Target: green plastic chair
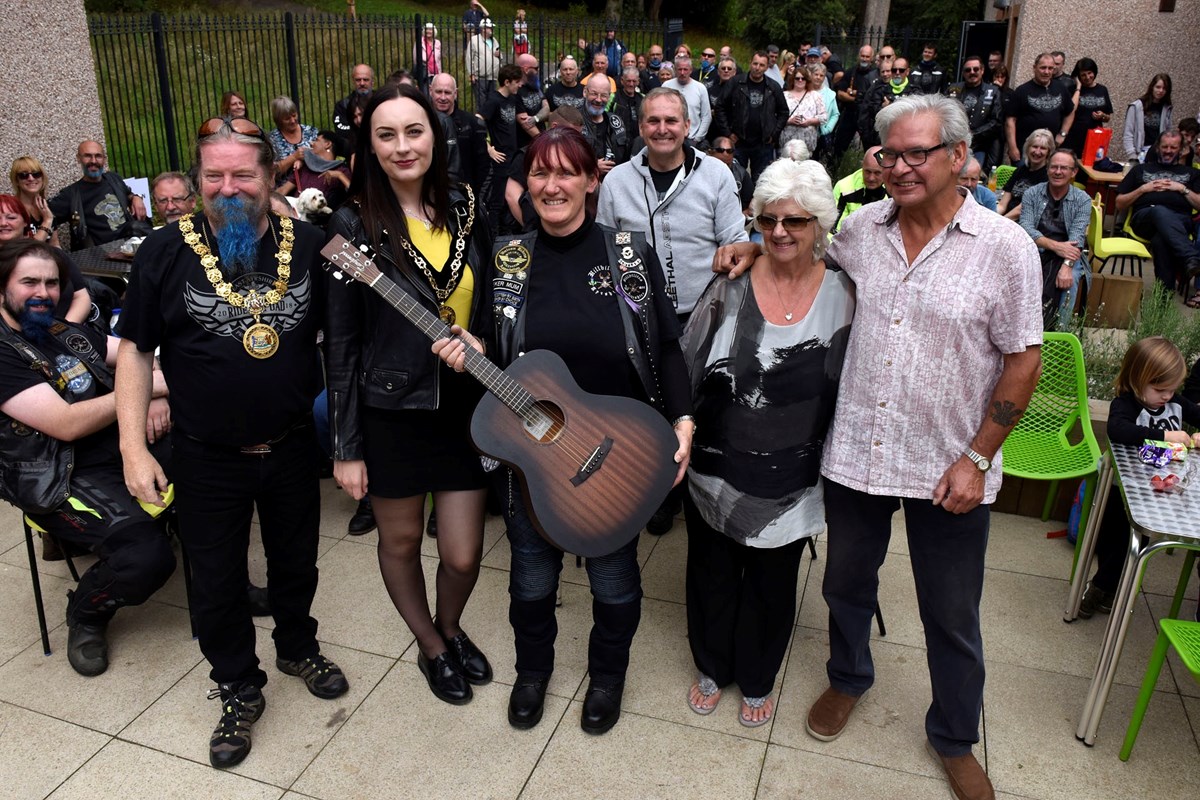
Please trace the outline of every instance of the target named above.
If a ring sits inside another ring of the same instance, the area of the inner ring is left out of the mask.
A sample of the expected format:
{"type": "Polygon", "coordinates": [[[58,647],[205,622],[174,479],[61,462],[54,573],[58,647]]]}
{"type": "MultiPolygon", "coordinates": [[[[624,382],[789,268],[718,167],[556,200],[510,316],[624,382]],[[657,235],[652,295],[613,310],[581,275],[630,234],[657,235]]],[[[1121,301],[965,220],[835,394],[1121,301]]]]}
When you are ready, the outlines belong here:
{"type": "Polygon", "coordinates": [[[1130,273],[1139,278],[1143,276],[1142,263],[1152,257],[1143,244],[1131,238],[1119,237],[1104,237],[1102,232],[1104,208],[1101,204],[1093,201],[1087,235],[1087,241],[1095,271],[1100,274],[1111,260],[1114,263],[1110,273],[1114,275],[1124,275],[1126,264],[1130,264],[1130,273]],[[1098,259],[1099,265],[1094,265],[1098,259]]]}
{"type": "MultiPolygon", "coordinates": [[[[1087,403],[1087,386],[1082,350],[1079,340],[1071,333],[1046,332],[1041,350],[1042,372],[1027,410],[1005,440],[1002,450],[1003,474],[1021,478],[1051,481],[1041,519],[1047,520],[1056,497],[1060,480],[1084,477],[1097,472],[1100,449],[1093,433],[1087,403]]],[[[1084,529],[1093,498],[1096,480],[1088,480],[1083,501],[1080,530],[1084,529]]]]}
{"type": "Polygon", "coordinates": [[[1200,622],[1172,619],[1161,619],[1160,630],[1130,722],[1119,758],[1124,762],[1129,759],[1169,648],[1174,647],[1185,667],[1192,675],[1194,680],[1200,683],[1200,622]]]}
{"type": "Polygon", "coordinates": [[[1000,165],[995,168],[996,184],[996,192],[1001,192],[1010,179],[1016,168],[1011,165],[1000,165]]]}

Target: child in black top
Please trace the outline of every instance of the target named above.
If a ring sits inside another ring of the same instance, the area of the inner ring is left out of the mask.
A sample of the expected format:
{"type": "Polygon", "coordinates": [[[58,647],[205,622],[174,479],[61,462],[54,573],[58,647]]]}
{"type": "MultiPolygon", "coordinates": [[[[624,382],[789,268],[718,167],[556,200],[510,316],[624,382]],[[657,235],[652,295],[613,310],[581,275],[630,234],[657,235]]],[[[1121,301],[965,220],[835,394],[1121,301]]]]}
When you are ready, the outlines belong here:
{"type": "MultiPolygon", "coordinates": [[[[1185,444],[1189,447],[1200,446],[1200,434],[1192,435],[1181,430],[1183,423],[1200,427],[1200,405],[1177,391],[1187,375],[1186,364],[1179,350],[1164,337],[1156,336],[1143,339],[1134,344],[1125,355],[1116,383],[1118,395],[1111,403],[1107,431],[1110,443],[1140,445],[1147,439],[1185,444]]],[[[1079,617],[1088,619],[1097,611],[1108,613],[1111,609],[1128,547],[1129,526],[1117,488],[1113,487],[1099,528],[1096,549],[1098,568],[1081,603],[1079,617]]]]}

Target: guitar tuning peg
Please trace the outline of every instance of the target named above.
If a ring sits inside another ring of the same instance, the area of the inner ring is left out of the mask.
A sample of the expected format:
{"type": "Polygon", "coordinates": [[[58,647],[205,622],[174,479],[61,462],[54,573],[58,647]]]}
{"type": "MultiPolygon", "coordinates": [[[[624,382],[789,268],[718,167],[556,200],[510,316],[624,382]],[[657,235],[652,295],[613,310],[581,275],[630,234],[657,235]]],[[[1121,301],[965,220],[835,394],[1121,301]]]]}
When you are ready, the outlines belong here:
{"type": "Polygon", "coordinates": [[[368,252],[369,247],[365,244],[363,244],[359,246],[360,251],[364,253],[368,252]]]}

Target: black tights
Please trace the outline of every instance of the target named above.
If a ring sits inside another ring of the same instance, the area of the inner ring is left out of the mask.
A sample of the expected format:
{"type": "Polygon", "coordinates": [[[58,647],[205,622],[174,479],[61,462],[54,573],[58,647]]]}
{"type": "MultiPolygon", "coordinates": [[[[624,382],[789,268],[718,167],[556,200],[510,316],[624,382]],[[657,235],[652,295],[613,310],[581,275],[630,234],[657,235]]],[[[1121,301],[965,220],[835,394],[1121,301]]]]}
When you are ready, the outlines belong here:
{"type": "Polygon", "coordinates": [[[461,633],[461,616],[478,577],[482,552],[484,511],[486,490],[476,490],[433,493],[438,519],[437,543],[439,558],[436,581],[436,625],[431,617],[421,559],[421,548],[424,529],[424,495],[402,498],[371,497],[379,532],[378,558],[382,577],[392,600],[426,657],[434,658],[446,650],[442,637],[451,638],[461,633]]]}

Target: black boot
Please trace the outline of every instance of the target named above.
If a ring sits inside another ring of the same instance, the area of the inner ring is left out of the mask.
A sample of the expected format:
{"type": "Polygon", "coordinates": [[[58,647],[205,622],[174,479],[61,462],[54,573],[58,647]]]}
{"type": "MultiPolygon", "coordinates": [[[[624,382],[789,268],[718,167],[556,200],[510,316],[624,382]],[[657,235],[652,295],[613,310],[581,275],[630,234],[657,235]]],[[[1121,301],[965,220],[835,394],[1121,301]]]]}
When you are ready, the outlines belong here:
{"type": "Polygon", "coordinates": [[[68,626],[68,661],[77,673],[89,677],[99,675],[106,671],[109,665],[106,628],[120,602],[105,589],[94,588],[99,584],[111,586],[111,580],[97,574],[108,568],[102,561],[85,573],[75,591],[69,591],[66,618],[68,626]]]}
{"type": "Polygon", "coordinates": [[[555,655],[554,648],[558,628],[555,612],[555,594],[551,593],[547,597],[532,601],[518,600],[510,597],[509,619],[514,632],[516,656],[516,670],[519,675],[538,676],[548,676],[553,672],[555,655]]]}
{"type": "Polygon", "coordinates": [[[593,600],[593,625],[589,639],[589,668],[590,680],[584,703],[580,726],[585,732],[598,735],[606,732],[614,726],[619,719],[625,676],[628,668],[630,647],[640,621],[640,599],[620,604],[606,604],[593,600]]]}
{"type": "Polygon", "coordinates": [[[557,634],[557,622],[555,614],[555,593],[534,601],[526,601],[510,598],[509,619],[514,631],[515,640],[517,677],[510,695],[508,718],[511,725],[519,730],[533,728],[542,719],[545,695],[554,664],[554,644],[557,634]]]}
{"type": "Polygon", "coordinates": [[[348,525],[348,534],[357,536],[368,533],[376,528],[376,522],[369,495],[364,495],[348,525]]]}

